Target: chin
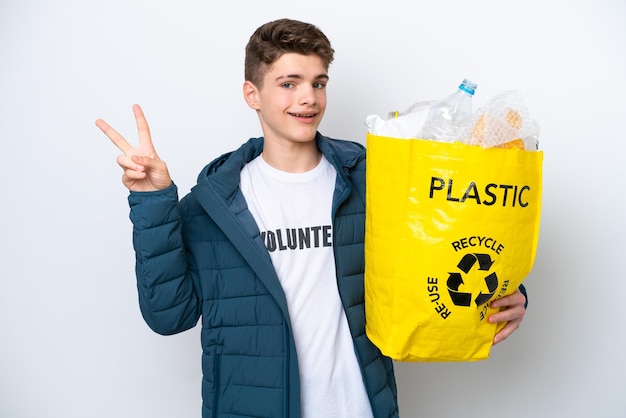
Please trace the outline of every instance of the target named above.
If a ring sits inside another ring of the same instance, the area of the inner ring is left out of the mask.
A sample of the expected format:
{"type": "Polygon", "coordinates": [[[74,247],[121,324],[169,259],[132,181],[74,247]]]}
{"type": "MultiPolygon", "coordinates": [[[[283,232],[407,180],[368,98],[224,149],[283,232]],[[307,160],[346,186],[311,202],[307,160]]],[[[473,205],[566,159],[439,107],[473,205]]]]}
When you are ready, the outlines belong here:
{"type": "Polygon", "coordinates": [[[313,141],[315,140],[317,129],[313,129],[311,130],[307,129],[300,132],[294,133],[294,135],[292,135],[292,139],[296,142],[300,142],[303,143],[313,141]]]}

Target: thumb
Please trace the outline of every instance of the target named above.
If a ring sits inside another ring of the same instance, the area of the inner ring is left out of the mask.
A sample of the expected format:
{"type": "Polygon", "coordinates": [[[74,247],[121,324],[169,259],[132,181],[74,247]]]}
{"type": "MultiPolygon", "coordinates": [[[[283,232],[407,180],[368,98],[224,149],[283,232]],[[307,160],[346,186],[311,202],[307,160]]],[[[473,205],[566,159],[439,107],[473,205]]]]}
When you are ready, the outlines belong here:
{"type": "Polygon", "coordinates": [[[131,158],[134,163],[145,167],[146,163],[148,164],[150,163],[145,160],[149,160],[148,159],[137,155],[135,155],[131,156],[131,158]]]}
{"type": "Polygon", "coordinates": [[[133,155],[131,158],[134,163],[142,167],[147,168],[154,168],[158,166],[160,162],[160,160],[153,158],[145,156],[133,155]]]}
{"type": "Polygon", "coordinates": [[[145,171],[148,175],[155,176],[160,176],[164,178],[165,182],[170,181],[169,177],[169,173],[165,162],[157,158],[157,159],[145,156],[135,155],[131,157],[133,162],[138,165],[137,166],[136,170],[145,171]]]}

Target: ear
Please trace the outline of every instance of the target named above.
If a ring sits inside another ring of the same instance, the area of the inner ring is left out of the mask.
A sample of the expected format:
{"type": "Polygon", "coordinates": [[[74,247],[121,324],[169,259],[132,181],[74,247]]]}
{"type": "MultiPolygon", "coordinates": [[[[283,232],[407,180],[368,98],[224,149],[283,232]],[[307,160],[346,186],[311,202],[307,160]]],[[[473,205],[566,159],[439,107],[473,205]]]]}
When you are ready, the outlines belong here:
{"type": "Polygon", "coordinates": [[[245,100],[249,107],[255,110],[259,110],[260,106],[258,100],[258,89],[250,80],[246,80],[243,85],[243,95],[245,100]]]}

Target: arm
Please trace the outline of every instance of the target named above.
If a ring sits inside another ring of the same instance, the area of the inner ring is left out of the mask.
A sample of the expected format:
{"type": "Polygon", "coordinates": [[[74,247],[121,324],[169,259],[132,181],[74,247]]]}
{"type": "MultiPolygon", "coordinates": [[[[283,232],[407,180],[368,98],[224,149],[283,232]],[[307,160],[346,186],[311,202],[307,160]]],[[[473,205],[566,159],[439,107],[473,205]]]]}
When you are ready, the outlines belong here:
{"type": "Polygon", "coordinates": [[[200,306],[193,284],[194,270],[190,267],[181,233],[181,221],[176,187],[172,182],[165,163],[158,157],[152,143],[147,122],[139,106],[135,105],[133,109],[136,119],[139,136],[139,145],[134,147],[104,121],[99,120],[95,123],[123,153],[116,159],[124,171],[122,181],[130,191],[129,202],[131,209],[130,217],[133,224],[133,243],[136,255],[136,271],[140,308],[145,321],[156,332],[162,334],[172,334],[194,327],[200,315],[200,306]]]}
{"type": "Polygon", "coordinates": [[[188,260],[181,232],[182,227],[176,186],[172,184],[168,189],[152,192],[131,192],[129,199],[131,210],[130,217],[133,224],[133,244],[136,256],[136,273],[140,307],[143,317],[152,330],[163,335],[174,334],[194,327],[200,315],[200,303],[193,285],[197,273],[188,260]]]}

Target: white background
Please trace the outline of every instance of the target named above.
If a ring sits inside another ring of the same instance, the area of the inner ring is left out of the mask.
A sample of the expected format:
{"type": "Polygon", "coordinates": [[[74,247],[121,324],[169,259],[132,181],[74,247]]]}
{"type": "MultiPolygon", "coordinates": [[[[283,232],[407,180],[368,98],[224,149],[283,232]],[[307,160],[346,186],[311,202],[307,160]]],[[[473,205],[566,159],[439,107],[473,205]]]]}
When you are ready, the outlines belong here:
{"type": "Polygon", "coordinates": [[[337,56],[330,69],[329,106],[321,131],[328,136],[365,141],[365,116],[408,106],[415,101],[445,97],[466,77],[478,82],[475,108],[503,90],[518,89],[541,128],[541,147],[544,151],[544,209],[536,266],[526,281],[530,296],[529,310],[519,331],[492,351],[491,359],[479,363],[396,364],[402,417],[626,417],[625,233],[625,125],[626,3],[622,0],[555,1],[537,0],[511,2],[450,0],[342,3],[338,1],[292,2],[278,1],[234,2],[135,0],[80,1],[0,0],[0,180],[2,184],[0,274],[0,418],[200,417],[200,345],[198,328],[169,338],[156,335],[143,323],[138,309],[126,195],[115,160],[118,151],[94,125],[95,118],[103,118],[134,141],[137,137],[130,105],[138,102],[144,107],[160,157],[166,160],[182,194],[188,192],[201,168],[213,158],[261,132],[255,114],[245,106],[242,95],[244,45],[256,27],[274,18],[289,17],[316,23],[332,40],[337,56]]]}

